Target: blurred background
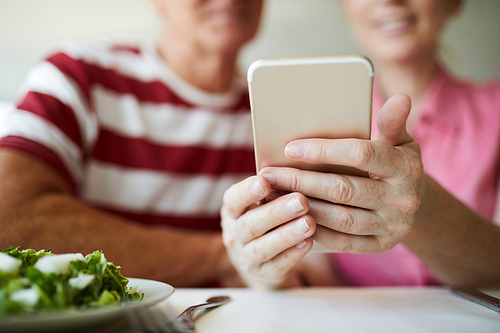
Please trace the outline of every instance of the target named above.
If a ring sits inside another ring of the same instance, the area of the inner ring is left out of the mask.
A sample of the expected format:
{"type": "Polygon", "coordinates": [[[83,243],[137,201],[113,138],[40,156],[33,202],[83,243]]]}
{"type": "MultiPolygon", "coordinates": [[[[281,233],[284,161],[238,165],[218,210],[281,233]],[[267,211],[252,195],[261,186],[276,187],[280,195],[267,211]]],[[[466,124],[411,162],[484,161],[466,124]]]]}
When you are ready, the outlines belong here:
{"type": "MultiPolygon", "coordinates": [[[[0,0],[0,101],[13,102],[28,70],[41,58],[58,47],[64,41],[70,39],[138,44],[144,42],[154,42],[159,33],[159,23],[149,0],[0,0]]],[[[355,43],[343,21],[337,0],[267,0],[263,23],[258,38],[246,48],[241,59],[240,66],[243,73],[251,62],[259,58],[364,53],[355,43]]],[[[447,26],[441,56],[453,72],[460,76],[482,81],[500,77],[500,0],[469,0],[464,2],[461,14],[447,26]]]]}

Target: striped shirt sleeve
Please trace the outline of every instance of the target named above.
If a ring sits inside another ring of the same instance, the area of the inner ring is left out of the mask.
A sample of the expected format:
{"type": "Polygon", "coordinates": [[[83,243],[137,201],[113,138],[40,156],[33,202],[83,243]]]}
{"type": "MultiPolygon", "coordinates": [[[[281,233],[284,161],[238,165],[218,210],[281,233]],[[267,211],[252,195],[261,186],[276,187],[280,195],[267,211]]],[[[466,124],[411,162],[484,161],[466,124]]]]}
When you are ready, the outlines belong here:
{"type": "Polygon", "coordinates": [[[29,72],[27,79],[21,88],[21,94],[14,111],[10,113],[0,128],[0,148],[8,148],[28,154],[46,163],[56,170],[71,186],[74,192],[78,192],[82,181],[83,169],[83,164],[87,157],[87,153],[95,139],[97,131],[96,118],[92,110],[91,102],[81,85],[84,81],[85,70],[78,60],[73,60],[62,53],[58,53],[41,62],[29,72]],[[75,74],[69,70],[78,71],[79,81],[74,80],[75,74]]]}

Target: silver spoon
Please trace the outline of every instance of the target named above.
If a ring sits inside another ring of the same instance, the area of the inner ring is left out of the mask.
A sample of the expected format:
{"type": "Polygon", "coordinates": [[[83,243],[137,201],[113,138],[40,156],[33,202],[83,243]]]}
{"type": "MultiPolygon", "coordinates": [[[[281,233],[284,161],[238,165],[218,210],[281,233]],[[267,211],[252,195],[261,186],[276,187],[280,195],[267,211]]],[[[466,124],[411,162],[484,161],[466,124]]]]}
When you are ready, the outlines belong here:
{"type": "Polygon", "coordinates": [[[217,297],[212,297],[206,300],[206,302],[201,304],[195,305],[189,307],[183,312],[174,320],[170,323],[173,327],[177,327],[183,332],[194,332],[195,326],[193,320],[196,313],[200,311],[205,311],[222,305],[230,301],[230,296],[215,296],[217,297]]]}
{"type": "Polygon", "coordinates": [[[196,305],[190,306],[175,319],[170,321],[168,319],[170,314],[165,312],[163,308],[156,307],[152,307],[142,311],[130,312],[128,316],[128,320],[134,327],[142,332],[153,333],[190,333],[195,332],[194,317],[197,312],[204,312],[208,310],[222,305],[226,303],[231,299],[227,296],[216,296],[208,299],[203,303],[196,305]]]}

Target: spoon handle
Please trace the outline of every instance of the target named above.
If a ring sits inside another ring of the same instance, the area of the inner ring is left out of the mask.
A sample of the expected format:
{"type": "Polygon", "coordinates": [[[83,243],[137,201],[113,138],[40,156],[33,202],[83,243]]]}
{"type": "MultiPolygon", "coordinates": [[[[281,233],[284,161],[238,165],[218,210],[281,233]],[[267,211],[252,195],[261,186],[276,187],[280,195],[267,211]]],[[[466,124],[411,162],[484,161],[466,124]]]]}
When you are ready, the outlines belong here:
{"type": "Polygon", "coordinates": [[[180,327],[181,331],[184,327],[186,329],[182,332],[194,332],[194,328],[195,328],[193,320],[194,316],[198,311],[212,309],[216,307],[220,306],[228,302],[231,299],[228,297],[224,297],[214,297],[209,299],[204,303],[199,304],[195,305],[189,307],[183,312],[174,320],[175,326],[180,327]]]}
{"type": "Polygon", "coordinates": [[[184,317],[190,320],[193,320],[195,314],[199,311],[208,309],[216,307],[220,305],[221,304],[213,303],[201,303],[203,304],[194,305],[187,308],[179,317],[184,317]]]}

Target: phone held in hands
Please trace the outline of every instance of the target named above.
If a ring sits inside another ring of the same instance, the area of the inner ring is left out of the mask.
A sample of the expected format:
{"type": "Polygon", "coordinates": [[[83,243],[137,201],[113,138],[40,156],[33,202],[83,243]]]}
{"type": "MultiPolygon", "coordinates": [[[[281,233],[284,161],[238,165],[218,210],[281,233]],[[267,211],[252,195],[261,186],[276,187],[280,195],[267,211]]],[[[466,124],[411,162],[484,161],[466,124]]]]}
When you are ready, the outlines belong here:
{"type": "MultiPolygon", "coordinates": [[[[297,139],[314,138],[327,138],[331,139],[350,138],[371,139],[371,129],[372,91],[374,70],[372,64],[368,58],[356,55],[332,56],[268,59],[257,60],[250,65],[247,76],[250,98],[257,173],[267,166],[292,167],[307,170],[362,176],[367,177],[367,172],[350,167],[335,165],[317,165],[295,162],[285,157],[284,148],[289,142],[297,139]]],[[[315,242],[312,251],[321,252],[333,251],[315,242]]]]}

